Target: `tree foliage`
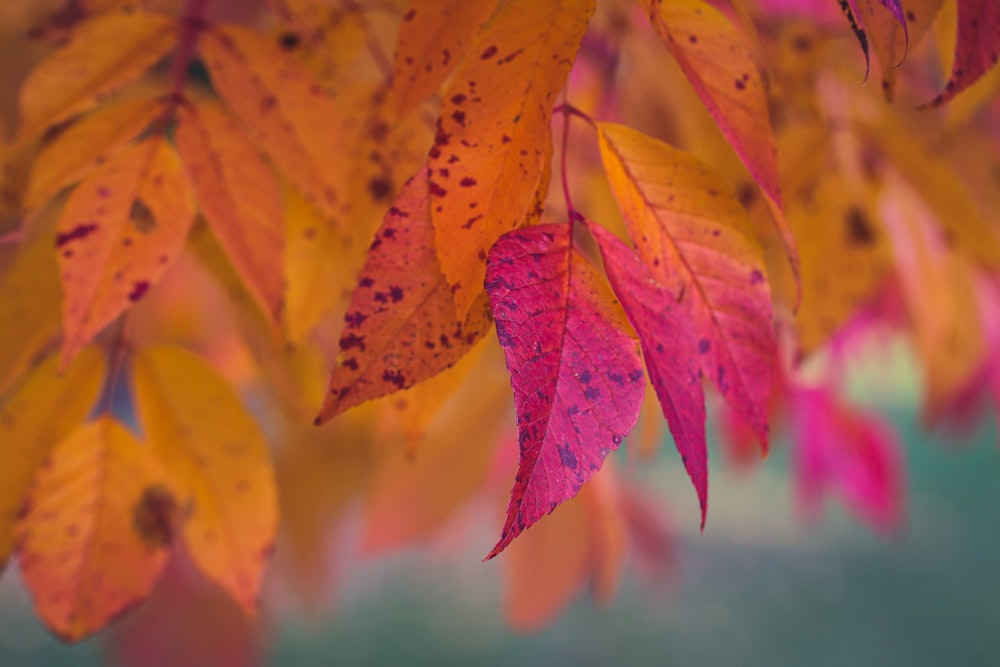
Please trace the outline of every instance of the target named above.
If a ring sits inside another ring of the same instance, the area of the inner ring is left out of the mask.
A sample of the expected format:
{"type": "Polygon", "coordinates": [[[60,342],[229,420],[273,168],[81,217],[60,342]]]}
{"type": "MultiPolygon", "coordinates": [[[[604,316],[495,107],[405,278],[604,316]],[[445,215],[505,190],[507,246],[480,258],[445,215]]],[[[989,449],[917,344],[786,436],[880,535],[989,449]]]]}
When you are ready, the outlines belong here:
{"type": "Polygon", "coordinates": [[[842,396],[842,371],[859,341],[889,330],[909,339],[922,373],[927,421],[967,419],[980,399],[1000,392],[1000,244],[999,5],[996,0],[775,1],[629,0],[261,0],[54,0],[6,16],[11,30],[38,44],[18,84],[16,127],[2,149],[0,304],[0,562],[14,557],[43,623],[69,642],[92,634],[148,596],[159,576],[176,579],[186,562],[251,616],[257,613],[263,576],[277,544],[276,574],[310,600],[330,576],[330,536],[352,510],[361,514],[363,548],[374,552],[424,541],[457,524],[462,506],[487,506],[508,576],[508,616],[520,628],[542,625],[588,580],[599,599],[611,598],[628,547],[659,568],[670,559],[670,534],[633,479],[608,456],[627,440],[647,456],[667,426],[710,527],[705,392],[718,397],[725,446],[739,460],[755,460],[787,416],[797,497],[809,513],[831,492],[876,530],[896,530],[906,510],[900,446],[888,425],[842,396]]]}

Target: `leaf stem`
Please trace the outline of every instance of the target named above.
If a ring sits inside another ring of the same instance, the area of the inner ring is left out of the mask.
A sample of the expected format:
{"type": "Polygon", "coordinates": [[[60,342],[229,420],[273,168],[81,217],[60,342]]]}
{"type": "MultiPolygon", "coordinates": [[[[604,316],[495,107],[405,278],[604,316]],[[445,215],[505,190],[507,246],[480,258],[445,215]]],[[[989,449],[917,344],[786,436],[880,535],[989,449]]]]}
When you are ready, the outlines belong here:
{"type": "Polygon", "coordinates": [[[570,116],[576,116],[586,121],[594,128],[594,122],[588,115],[567,102],[553,108],[553,114],[562,113],[563,119],[561,154],[561,182],[564,199],[567,211],[568,222],[571,226],[576,222],[584,222],[584,217],[576,209],[573,204],[568,182],[567,157],[569,137],[570,116]]]}
{"type": "Polygon", "coordinates": [[[180,25],[178,33],[178,43],[171,62],[169,74],[170,88],[164,113],[159,122],[157,129],[162,131],[171,120],[177,107],[183,100],[183,93],[187,78],[187,71],[194,57],[199,36],[206,26],[204,14],[210,0],[186,0],[180,20],[180,25]]]}

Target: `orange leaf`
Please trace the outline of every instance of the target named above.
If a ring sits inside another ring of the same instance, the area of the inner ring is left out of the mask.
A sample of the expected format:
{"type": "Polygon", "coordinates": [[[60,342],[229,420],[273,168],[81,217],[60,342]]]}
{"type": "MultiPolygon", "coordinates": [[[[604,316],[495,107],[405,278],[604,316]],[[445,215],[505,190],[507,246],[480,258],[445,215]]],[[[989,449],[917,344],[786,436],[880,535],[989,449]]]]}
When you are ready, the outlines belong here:
{"type": "Polygon", "coordinates": [[[94,106],[102,99],[132,82],[165,56],[175,44],[177,23],[174,18],[163,15],[139,12],[112,12],[82,24],[75,32],[70,44],[51,55],[33,70],[22,87],[19,101],[23,126],[19,135],[22,140],[33,137],[47,128],[94,106]]]}
{"type": "Polygon", "coordinates": [[[285,53],[271,40],[251,29],[237,26],[216,26],[203,34],[199,42],[199,48],[215,89],[227,105],[246,127],[251,138],[302,193],[329,218],[340,221],[350,212],[344,161],[340,158],[344,148],[338,109],[304,68],[285,53]]]}
{"type": "Polygon", "coordinates": [[[727,189],[721,178],[706,165],[690,155],[627,127],[601,122],[598,133],[602,159],[629,232],[644,263],[649,267],[654,278],[671,291],[676,299],[691,299],[699,339],[698,347],[702,371],[765,443],[767,436],[767,411],[772,363],[776,345],[772,322],[772,307],[762,251],[743,208],[727,189]]]}
{"type": "Polygon", "coordinates": [[[398,31],[393,77],[396,113],[400,117],[405,116],[440,86],[465,54],[471,39],[496,8],[497,0],[412,0],[398,31]]]}
{"type": "Polygon", "coordinates": [[[249,615],[255,614],[263,570],[270,557],[278,521],[277,492],[266,440],[232,388],[209,366],[188,351],[169,347],[147,347],[136,353],[134,383],[136,401],[141,422],[153,448],[183,489],[183,503],[191,508],[182,530],[188,553],[203,574],[221,586],[249,615]]]}
{"type": "Polygon", "coordinates": [[[654,27],[666,44],[712,117],[765,195],[796,278],[799,273],[799,260],[795,240],[783,216],[776,145],[770,117],[763,77],[744,46],[744,39],[724,15],[709,4],[700,0],[644,0],[654,27]]]}
{"type": "Polygon", "coordinates": [[[62,375],[57,372],[57,358],[52,357],[33,372],[10,398],[0,412],[0,439],[4,445],[0,449],[0,567],[5,562],[10,552],[15,521],[23,499],[37,470],[55,445],[63,439],[83,421],[95,402],[104,376],[103,356],[94,348],[86,348],[62,375]]]}
{"type": "Polygon", "coordinates": [[[560,0],[542,3],[535,0],[512,0],[499,9],[469,49],[469,55],[445,93],[435,141],[429,155],[429,188],[436,247],[444,274],[453,290],[458,314],[464,317],[482,289],[487,251],[503,233],[525,224],[548,162],[551,144],[549,122],[556,94],[562,89],[594,8],[594,0],[560,0]]]}
{"type": "Polygon", "coordinates": [[[340,355],[331,376],[327,396],[315,421],[319,424],[362,402],[407,388],[438,373],[454,364],[490,329],[492,322],[485,292],[480,288],[476,302],[467,316],[460,317],[436,255],[429,218],[426,170],[422,170],[407,182],[384,219],[372,245],[345,317],[347,326],[340,340],[340,355]]]}
{"type": "Polygon", "coordinates": [[[273,173],[234,120],[217,108],[206,104],[195,107],[182,106],[179,110],[175,139],[197,197],[202,213],[225,249],[230,260],[263,310],[275,324],[280,320],[282,310],[284,231],[281,194],[273,173]]]}
{"type": "Polygon", "coordinates": [[[153,138],[122,152],[93,173],[77,187],[64,207],[57,228],[56,244],[64,292],[63,321],[65,338],[62,355],[64,363],[105,326],[143,297],[148,289],[159,281],[182,248],[195,214],[193,197],[178,156],[163,139],[153,138]]]}
{"type": "Polygon", "coordinates": [[[34,597],[37,615],[62,639],[73,642],[104,627],[108,622],[147,596],[167,560],[166,546],[172,541],[175,504],[171,481],[148,448],[141,445],[123,426],[109,417],[80,426],[58,445],[36,478],[17,526],[17,546],[21,574],[34,597]]]}
{"type": "Polygon", "coordinates": [[[64,188],[78,181],[106,160],[109,155],[115,152],[140,134],[156,117],[162,108],[162,101],[157,98],[140,98],[105,106],[80,120],[59,134],[54,141],[43,148],[35,160],[23,205],[26,210],[32,210],[45,204],[64,188]]]}

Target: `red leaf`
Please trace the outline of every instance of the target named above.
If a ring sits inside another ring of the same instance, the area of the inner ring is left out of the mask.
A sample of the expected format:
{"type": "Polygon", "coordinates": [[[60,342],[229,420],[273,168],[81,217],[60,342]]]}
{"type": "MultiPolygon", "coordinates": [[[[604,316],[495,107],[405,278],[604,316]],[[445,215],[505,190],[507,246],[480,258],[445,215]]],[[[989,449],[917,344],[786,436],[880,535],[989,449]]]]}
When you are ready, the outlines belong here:
{"type": "Polygon", "coordinates": [[[951,75],[943,91],[923,106],[928,107],[937,107],[952,99],[959,93],[977,81],[983,74],[996,65],[1000,56],[1000,4],[995,0],[958,0],[958,29],[951,75]]]}
{"type": "Polygon", "coordinates": [[[606,272],[613,288],[639,337],[647,370],[680,454],[697,492],[704,527],[707,504],[708,480],[704,398],[698,352],[704,352],[698,342],[689,300],[677,301],[663,286],[656,282],[637,254],[611,233],[598,225],[592,224],[588,227],[598,242],[606,272]]]}
{"type": "Polygon", "coordinates": [[[887,532],[899,527],[903,517],[904,495],[904,479],[899,442],[893,429],[875,415],[840,403],[828,389],[799,388],[791,393],[792,411],[795,416],[793,460],[797,482],[797,491],[800,507],[808,514],[816,513],[824,495],[833,488],[840,494],[848,507],[876,530],[887,532]]]}
{"type": "Polygon", "coordinates": [[[520,455],[518,469],[501,538],[486,559],[497,556],[517,535],[578,492],[581,486],[598,471],[607,455],[616,448],[637,421],[644,391],[644,378],[634,341],[619,325],[615,302],[594,268],[571,245],[569,226],[561,224],[531,227],[506,234],[493,246],[488,259],[486,285],[513,387],[518,420],[520,455]]]}

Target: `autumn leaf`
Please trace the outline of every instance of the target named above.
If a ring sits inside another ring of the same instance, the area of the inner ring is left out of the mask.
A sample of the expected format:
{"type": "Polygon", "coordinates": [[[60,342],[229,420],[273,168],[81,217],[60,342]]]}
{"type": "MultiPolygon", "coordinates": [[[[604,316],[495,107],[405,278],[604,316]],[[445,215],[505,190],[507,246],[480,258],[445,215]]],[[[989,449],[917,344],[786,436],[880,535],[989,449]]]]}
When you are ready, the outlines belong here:
{"type": "Polygon", "coordinates": [[[103,355],[94,348],[85,348],[63,374],[57,373],[57,357],[51,357],[32,372],[9,398],[0,411],[0,505],[0,568],[6,561],[11,551],[14,526],[25,495],[37,471],[55,446],[80,424],[90,411],[97,398],[104,375],[103,355]]]}
{"type": "Polygon", "coordinates": [[[1000,5],[994,0],[957,0],[958,10],[958,30],[955,46],[955,52],[950,76],[943,90],[929,102],[924,107],[939,107],[974,83],[996,64],[1000,58],[1000,5]]]}
{"type": "Polygon", "coordinates": [[[72,41],[65,47],[55,52],[33,70],[22,87],[19,102],[22,124],[19,135],[22,140],[36,136],[46,129],[96,105],[99,101],[135,80],[165,56],[174,45],[179,24],[173,17],[143,12],[111,12],[80,25],[75,31],[72,41]]]}
{"type": "Polygon", "coordinates": [[[145,347],[136,354],[134,375],[135,395],[141,424],[154,450],[181,487],[180,505],[189,509],[181,531],[188,552],[202,573],[222,587],[250,616],[256,612],[261,578],[272,549],[278,522],[277,492],[266,441],[258,427],[228,383],[200,359],[180,348],[145,347]]]}
{"type": "Polygon", "coordinates": [[[339,341],[340,354],[331,375],[328,393],[315,422],[321,424],[355,405],[414,385],[453,365],[490,329],[491,321],[487,301],[483,293],[466,318],[458,316],[448,283],[441,271],[436,252],[430,218],[426,170],[422,170],[405,184],[376,234],[345,317],[346,327],[339,341]]]}
{"type": "Polygon", "coordinates": [[[194,189],[202,213],[225,249],[228,257],[262,309],[276,325],[282,312],[284,230],[281,193],[273,173],[235,121],[215,106],[203,104],[196,106],[182,106],[178,111],[178,124],[175,131],[177,147],[194,189]]]}
{"type": "Polygon", "coordinates": [[[63,313],[64,339],[62,353],[64,363],[111,321],[144,296],[147,290],[161,279],[182,248],[195,214],[193,197],[178,156],[164,140],[153,138],[128,149],[91,174],[73,193],[64,207],[57,227],[56,246],[64,295],[63,313]]]}
{"type": "Polygon", "coordinates": [[[428,157],[428,184],[437,253],[452,291],[458,314],[463,318],[476,301],[485,273],[486,254],[499,236],[525,223],[547,164],[551,144],[549,124],[556,94],[562,89],[594,8],[594,0],[555,0],[551,2],[513,0],[502,5],[469,48],[469,55],[445,92],[434,144],[428,157]]]}
{"type": "Polygon", "coordinates": [[[486,559],[496,556],[519,534],[579,491],[580,487],[598,471],[609,453],[615,450],[637,421],[645,386],[644,376],[634,340],[618,326],[618,306],[595,270],[572,245],[568,224],[549,224],[508,233],[491,249],[486,281],[498,334],[510,372],[518,421],[519,465],[501,538],[486,559]]]}
{"type": "Polygon", "coordinates": [[[609,280],[639,338],[647,371],[683,462],[697,492],[703,528],[707,511],[708,479],[704,397],[698,356],[707,353],[708,339],[698,339],[689,300],[675,301],[665,288],[657,283],[635,253],[612,234],[597,225],[592,224],[588,227],[597,240],[609,280]]]}
{"type": "Polygon", "coordinates": [[[215,90],[246,128],[248,135],[307,199],[333,221],[341,220],[350,209],[343,161],[333,157],[341,154],[344,142],[337,108],[305,68],[279,49],[274,42],[252,30],[241,26],[221,25],[204,32],[199,41],[199,49],[215,90]]]}
{"type": "Polygon", "coordinates": [[[412,0],[403,17],[397,37],[393,73],[393,91],[397,116],[402,117],[409,113],[423,100],[436,91],[465,55],[467,48],[483,23],[490,17],[497,5],[496,0],[412,0]]]}
{"type": "Polygon", "coordinates": [[[120,102],[100,107],[58,134],[52,142],[44,146],[35,160],[23,206],[28,212],[44,205],[64,188],[80,180],[132,140],[151,124],[162,111],[163,105],[161,99],[145,97],[120,102]]]}
{"type": "Polygon", "coordinates": [[[110,621],[147,596],[167,560],[167,548],[173,537],[173,519],[177,506],[170,479],[147,447],[140,444],[125,427],[106,415],[79,427],[59,443],[37,475],[17,525],[17,549],[21,575],[34,598],[37,613],[53,632],[66,641],[76,641],[102,628],[110,621]]]}
{"type": "Polygon", "coordinates": [[[762,253],[744,211],[718,176],[698,160],[674,148],[623,126],[601,123],[598,134],[603,162],[631,237],[652,277],[667,289],[675,300],[689,299],[694,315],[702,373],[713,381],[721,394],[751,426],[759,438],[767,443],[767,403],[770,390],[770,373],[775,350],[771,302],[762,253]]]}

